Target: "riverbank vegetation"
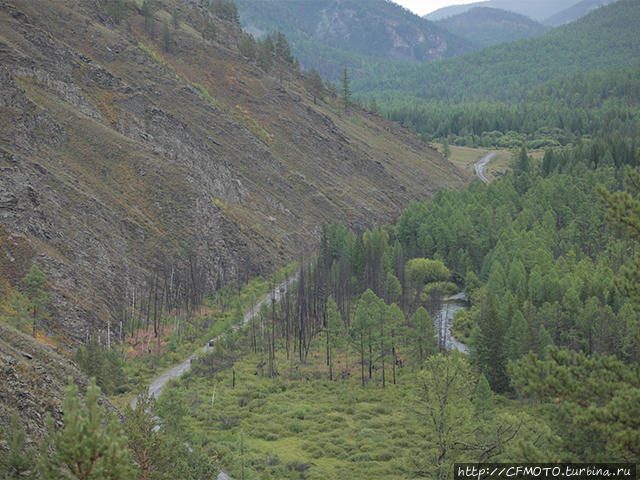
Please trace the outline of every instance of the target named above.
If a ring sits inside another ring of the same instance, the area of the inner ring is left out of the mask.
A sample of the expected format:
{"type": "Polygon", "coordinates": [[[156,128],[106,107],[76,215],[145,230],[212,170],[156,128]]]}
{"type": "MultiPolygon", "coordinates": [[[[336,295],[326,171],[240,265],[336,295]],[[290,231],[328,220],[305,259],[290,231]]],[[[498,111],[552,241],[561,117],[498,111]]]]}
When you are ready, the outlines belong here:
{"type": "Polygon", "coordinates": [[[606,139],[555,152],[548,150],[543,159],[531,159],[524,148],[514,158],[513,171],[488,186],[478,183],[461,192],[440,192],[432,201],[411,205],[395,225],[357,235],[338,224],[324,228],[317,259],[302,264],[299,281],[279,305],[268,306],[238,335],[197,360],[192,371],[167,390],[189,406],[184,418],[192,439],[221,459],[221,465],[235,476],[249,478],[448,478],[453,461],[638,460],[637,411],[622,415],[620,405],[632,403],[639,390],[640,324],[637,319],[635,298],[629,296],[619,280],[632,271],[634,242],[613,221],[605,192],[625,189],[626,168],[638,160],[626,148],[606,139]],[[470,344],[471,355],[447,352],[433,321],[439,313],[438,303],[449,283],[464,287],[473,306],[455,315],[454,333],[470,344]],[[430,408],[443,400],[447,406],[440,415],[430,408]],[[442,395],[454,384],[456,395],[442,395]],[[437,435],[442,427],[449,435],[437,435]]]}

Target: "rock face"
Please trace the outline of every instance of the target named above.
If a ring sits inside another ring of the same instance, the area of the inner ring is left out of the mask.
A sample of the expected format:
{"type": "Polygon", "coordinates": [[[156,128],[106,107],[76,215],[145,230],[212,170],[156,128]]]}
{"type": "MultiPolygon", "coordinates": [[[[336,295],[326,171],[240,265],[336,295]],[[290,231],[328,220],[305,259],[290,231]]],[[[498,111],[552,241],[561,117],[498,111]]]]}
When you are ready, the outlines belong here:
{"type": "Polygon", "coordinates": [[[239,277],[267,272],[313,249],[323,222],[340,221],[359,230],[394,219],[411,200],[428,197],[438,188],[463,185],[467,178],[407,131],[353,107],[347,116],[327,104],[317,105],[303,88],[301,74],[289,69],[267,74],[237,53],[238,26],[217,20],[191,3],[167,1],[155,13],[156,31],[175,7],[181,18],[178,30],[171,26],[167,52],[159,34],[151,35],[134,3],[126,2],[126,18],[118,24],[100,6],[107,3],[86,0],[0,2],[0,276],[16,287],[33,262],[48,274],[53,313],[44,326],[48,333],[72,344],[96,332],[104,339],[108,324],[114,332],[134,301],[156,295],[197,303],[204,294],[239,277]],[[215,24],[216,38],[203,40],[199,29],[204,20],[215,24]]]}
{"type": "Polygon", "coordinates": [[[326,6],[319,12],[318,22],[313,36],[333,47],[341,47],[350,46],[361,53],[415,62],[427,62],[444,58],[463,50],[460,42],[456,43],[446,31],[438,29],[435,25],[417,18],[395,9],[390,5],[380,5],[380,10],[373,8],[374,2],[368,2],[363,5],[353,2],[344,1],[340,2],[326,2],[326,6]]]}
{"type": "MultiPolygon", "coordinates": [[[[250,31],[258,35],[275,31],[283,31],[290,39],[294,50],[304,65],[314,65],[322,70],[322,66],[315,65],[313,52],[302,46],[311,42],[358,55],[415,62],[428,62],[463,53],[471,49],[465,41],[433,23],[416,15],[396,4],[385,0],[327,0],[266,2],[262,0],[237,0],[238,7],[242,23],[250,31]]],[[[355,68],[359,61],[353,58],[347,66],[355,68]]],[[[332,60],[325,58],[324,64],[332,60]]]]}
{"type": "MultiPolygon", "coordinates": [[[[79,387],[83,395],[88,385],[87,379],[69,359],[53,351],[48,345],[44,345],[0,322],[0,425],[5,426],[9,425],[12,412],[18,412],[25,432],[27,442],[33,446],[46,432],[45,418],[48,414],[53,417],[57,427],[62,426],[62,410],[65,392],[70,376],[79,387]]],[[[117,409],[102,395],[101,402],[109,411],[118,414],[117,409]]],[[[5,448],[0,441],[0,449],[5,448]]]]}

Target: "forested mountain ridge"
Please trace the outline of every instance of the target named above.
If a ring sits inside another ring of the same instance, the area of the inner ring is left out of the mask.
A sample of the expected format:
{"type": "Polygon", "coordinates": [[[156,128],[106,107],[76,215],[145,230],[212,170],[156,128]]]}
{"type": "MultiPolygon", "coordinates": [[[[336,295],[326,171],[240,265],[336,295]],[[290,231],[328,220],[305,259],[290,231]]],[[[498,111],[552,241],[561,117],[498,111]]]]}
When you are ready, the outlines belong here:
{"type": "Polygon", "coordinates": [[[461,5],[455,5],[441,8],[424,16],[426,18],[435,21],[465,12],[472,8],[479,7],[485,7],[502,9],[524,15],[538,22],[543,22],[547,18],[555,14],[576,4],[579,0],[488,0],[461,5]]]}
{"type": "Polygon", "coordinates": [[[0,5],[1,41],[0,140],[1,283],[3,303],[16,291],[24,291],[29,265],[37,264],[46,276],[35,275],[39,291],[48,291],[49,298],[35,322],[34,334],[56,336],[60,344],[84,341],[92,334],[122,336],[121,324],[136,307],[155,312],[180,303],[196,306],[206,293],[234,279],[272,270],[314,245],[322,223],[336,218],[358,229],[394,219],[411,199],[428,196],[442,185],[461,185],[468,179],[404,129],[351,105],[346,115],[339,101],[324,89],[313,94],[327,99],[315,105],[306,81],[283,52],[267,51],[273,62],[262,67],[239,52],[242,34],[235,17],[180,2],[155,3],[150,11],[139,2],[78,2],[16,2],[0,5]]]}
{"type": "Polygon", "coordinates": [[[541,24],[530,19],[526,16],[500,9],[485,7],[475,7],[463,13],[440,20],[437,23],[453,33],[467,40],[476,48],[480,48],[499,43],[538,36],[546,32],[548,28],[541,24]]]}
{"type": "Polygon", "coordinates": [[[611,3],[616,0],[583,0],[569,7],[563,11],[559,12],[544,20],[543,23],[552,27],[562,25],[576,20],[587,14],[597,8],[611,3]]]}
{"type": "Polygon", "coordinates": [[[392,60],[399,60],[407,62],[427,62],[456,55],[470,50],[468,43],[432,22],[421,18],[396,4],[383,0],[373,0],[365,2],[354,0],[315,0],[302,2],[293,0],[237,0],[241,24],[247,31],[259,37],[275,31],[282,31],[290,41],[293,53],[297,56],[305,69],[315,68],[323,75],[337,81],[344,67],[356,68],[359,64],[364,65],[392,60]]]}
{"type": "Polygon", "coordinates": [[[368,94],[389,100],[415,98],[429,100],[468,101],[472,100],[495,101],[512,101],[524,98],[529,88],[556,78],[597,69],[636,66],[640,64],[640,41],[637,33],[640,29],[640,2],[636,0],[621,0],[600,8],[577,21],[557,28],[537,38],[521,40],[506,44],[492,46],[476,52],[426,65],[412,66],[396,70],[393,74],[358,79],[354,84],[354,90],[362,94],[368,94]]]}

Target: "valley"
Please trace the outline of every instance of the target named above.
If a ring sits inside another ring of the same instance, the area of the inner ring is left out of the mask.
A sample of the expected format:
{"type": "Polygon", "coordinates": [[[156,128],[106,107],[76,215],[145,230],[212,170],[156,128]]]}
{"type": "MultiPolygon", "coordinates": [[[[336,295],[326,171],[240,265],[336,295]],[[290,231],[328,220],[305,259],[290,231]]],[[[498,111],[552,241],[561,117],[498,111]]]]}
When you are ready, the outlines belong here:
{"type": "Polygon", "coordinates": [[[456,463],[617,463],[635,467],[640,460],[640,258],[636,255],[640,220],[640,47],[639,0],[492,1],[443,9],[423,18],[392,2],[253,0],[11,0],[0,8],[0,478],[99,480],[306,479],[452,479],[456,463]]]}

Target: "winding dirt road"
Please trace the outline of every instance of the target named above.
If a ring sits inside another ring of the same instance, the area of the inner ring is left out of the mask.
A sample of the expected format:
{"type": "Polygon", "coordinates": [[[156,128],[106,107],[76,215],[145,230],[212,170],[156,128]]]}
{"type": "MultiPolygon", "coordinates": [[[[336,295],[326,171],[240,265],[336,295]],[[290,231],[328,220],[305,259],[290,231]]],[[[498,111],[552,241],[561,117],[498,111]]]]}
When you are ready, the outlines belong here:
{"type": "Polygon", "coordinates": [[[475,172],[479,179],[485,183],[490,183],[490,181],[485,175],[484,170],[489,161],[499,152],[494,151],[485,156],[474,164],[475,172]]]}
{"type": "MultiPolygon", "coordinates": [[[[190,369],[192,361],[198,352],[194,352],[191,356],[181,363],[163,372],[151,381],[148,391],[148,395],[157,399],[161,394],[163,388],[169,380],[177,378],[190,369]]],[[[267,295],[252,307],[244,316],[242,324],[233,326],[233,331],[243,327],[253,318],[258,315],[261,307],[265,302],[270,303],[274,298],[277,303],[285,292],[286,292],[293,282],[297,280],[298,276],[297,273],[277,286],[267,295]]],[[[201,349],[205,352],[214,348],[208,344],[201,349]]],[[[137,403],[137,398],[134,398],[130,404],[133,410],[137,403]]],[[[223,334],[213,339],[214,343],[226,334],[223,334]]]]}

